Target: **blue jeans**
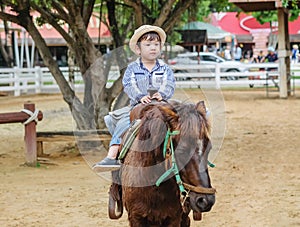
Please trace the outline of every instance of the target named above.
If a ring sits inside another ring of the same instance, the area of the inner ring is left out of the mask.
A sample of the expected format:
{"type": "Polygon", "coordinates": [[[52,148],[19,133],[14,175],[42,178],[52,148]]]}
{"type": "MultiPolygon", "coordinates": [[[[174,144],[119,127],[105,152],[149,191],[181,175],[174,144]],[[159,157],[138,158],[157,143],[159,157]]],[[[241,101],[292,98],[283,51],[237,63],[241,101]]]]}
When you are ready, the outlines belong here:
{"type": "Polygon", "coordinates": [[[109,146],[116,145],[120,145],[121,143],[121,137],[124,132],[130,127],[130,112],[126,112],[128,113],[123,113],[122,116],[117,119],[116,119],[112,113],[109,114],[104,117],[104,120],[107,127],[109,131],[112,136],[109,146]]]}

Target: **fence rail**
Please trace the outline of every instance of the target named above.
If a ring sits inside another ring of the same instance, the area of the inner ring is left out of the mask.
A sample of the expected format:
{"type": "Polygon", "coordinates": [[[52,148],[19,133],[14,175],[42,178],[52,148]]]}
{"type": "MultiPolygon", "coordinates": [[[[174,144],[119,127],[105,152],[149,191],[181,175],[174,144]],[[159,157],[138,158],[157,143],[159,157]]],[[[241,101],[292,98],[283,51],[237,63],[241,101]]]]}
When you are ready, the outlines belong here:
{"type": "MultiPolygon", "coordinates": [[[[226,67],[231,68],[233,66],[223,66],[220,64],[207,66],[199,65],[193,65],[193,67],[190,65],[182,65],[170,66],[173,70],[179,73],[175,73],[176,83],[177,87],[183,87],[181,88],[191,87],[213,87],[219,89],[223,87],[245,87],[262,86],[266,86],[266,84],[277,86],[279,82],[278,63],[260,63],[258,64],[244,64],[247,70],[243,72],[234,71],[230,71],[226,72],[226,67]]],[[[300,85],[300,64],[291,64],[291,71],[290,75],[287,75],[293,86],[300,85]]]]}
{"type": "MultiPolygon", "coordinates": [[[[265,86],[267,82],[272,83],[275,85],[279,83],[278,68],[278,64],[274,63],[262,63],[258,64],[244,64],[249,69],[245,72],[225,72],[223,65],[222,70],[219,64],[210,66],[196,65],[182,65],[170,66],[180,72],[175,74],[176,82],[176,86],[181,88],[206,87],[211,87],[219,89],[223,87],[242,87],[265,86]],[[269,71],[270,67],[274,70],[269,71]]],[[[36,68],[1,68],[0,73],[0,92],[10,92],[17,96],[29,93],[45,93],[58,92],[58,86],[51,73],[48,68],[34,67],[36,68]]],[[[293,87],[300,85],[300,64],[291,64],[291,75],[287,75],[290,80],[293,87]]],[[[74,90],[78,92],[83,91],[84,87],[84,82],[80,72],[77,68],[74,74],[74,84],[72,84],[74,90]]],[[[116,67],[110,72],[108,81],[106,85],[108,88],[119,76],[118,70],[116,67]]],[[[69,67],[60,67],[61,70],[67,81],[69,81],[69,67]]]]}

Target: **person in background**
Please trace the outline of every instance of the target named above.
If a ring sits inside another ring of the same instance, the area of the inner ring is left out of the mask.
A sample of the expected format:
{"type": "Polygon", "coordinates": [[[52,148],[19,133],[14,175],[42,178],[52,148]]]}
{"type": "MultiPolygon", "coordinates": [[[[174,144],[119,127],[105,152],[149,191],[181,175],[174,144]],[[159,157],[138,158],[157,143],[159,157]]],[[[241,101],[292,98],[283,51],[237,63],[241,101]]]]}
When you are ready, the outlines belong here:
{"type": "Polygon", "coordinates": [[[278,62],[278,57],[277,53],[276,53],[274,48],[270,46],[269,48],[268,46],[268,54],[264,57],[263,62],[278,62]]]}
{"type": "MultiPolygon", "coordinates": [[[[276,53],[274,48],[270,46],[269,48],[268,46],[268,54],[264,57],[263,62],[275,63],[278,62],[278,57],[277,53],[276,53]]],[[[276,71],[278,70],[277,66],[276,68],[266,68],[266,71],[276,71]]]]}
{"type": "Polygon", "coordinates": [[[232,60],[231,51],[231,50],[230,46],[226,46],[226,49],[224,51],[224,58],[227,60],[232,60]]]}
{"type": "Polygon", "coordinates": [[[264,60],[264,55],[262,50],[260,50],[258,55],[257,58],[257,63],[262,63],[264,60]]]}
{"type": "Polygon", "coordinates": [[[233,54],[234,60],[239,61],[242,59],[242,48],[237,44],[236,44],[233,50],[233,54]]]}
{"type": "Polygon", "coordinates": [[[253,54],[252,59],[251,57],[249,63],[259,63],[258,56],[259,55],[253,54]]]}
{"type": "Polygon", "coordinates": [[[299,53],[298,45],[296,44],[294,44],[292,49],[291,56],[291,63],[298,63],[300,54],[299,53]]]}
{"type": "Polygon", "coordinates": [[[147,104],[152,102],[152,98],[158,101],[167,100],[173,96],[175,88],[175,79],[172,69],[160,59],[161,51],[166,39],[166,34],[160,27],[148,25],[144,25],[136,29],[130,40],[129,45],[130,49],[140,57],[135,61],[129,64],[124,74],[122,82],[123,83],[124,91],[128,96],[130,100],[130,108],[115,125],[113,122],[112,115],[106,115],[104,119],[112,136],[108,153],[104,159],[93,166],[94,171],[107,171],[119,169],[120,165],[117,159],[122,134],[130,127],[129,110],[139,103],[147,104]],[[150,89],[155,89],[156,91],[151,97],[148,91],[150,89]]]}

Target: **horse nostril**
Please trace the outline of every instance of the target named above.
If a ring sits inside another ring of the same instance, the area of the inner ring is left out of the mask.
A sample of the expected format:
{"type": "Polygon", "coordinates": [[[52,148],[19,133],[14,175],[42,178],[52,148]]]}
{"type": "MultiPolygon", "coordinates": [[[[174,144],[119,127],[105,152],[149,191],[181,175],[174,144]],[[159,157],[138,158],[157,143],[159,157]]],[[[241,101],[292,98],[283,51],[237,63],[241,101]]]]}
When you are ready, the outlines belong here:
{"type": "Polygon", "coordinates": [[[203,208],[207,206],[208,203],[205,197],[199,197],[197,200],[197,204],[198,206],[203,208]]]}

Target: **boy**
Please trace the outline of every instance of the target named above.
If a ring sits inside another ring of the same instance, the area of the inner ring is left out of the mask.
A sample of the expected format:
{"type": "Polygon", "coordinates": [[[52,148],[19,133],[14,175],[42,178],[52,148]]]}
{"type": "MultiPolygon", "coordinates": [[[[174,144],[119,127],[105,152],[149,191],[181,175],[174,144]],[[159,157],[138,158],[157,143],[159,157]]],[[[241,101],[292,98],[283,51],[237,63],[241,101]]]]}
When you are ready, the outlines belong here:
{"type": "MultiPolygon", "coordinates": [[[[143,25],[136,30],[130,40],[129,45],[130,49],[140,57],[135,61],[129,64],[126,70],[122,81],[125,93],[127,94],[130,100],[130,104],[131,108],[139,103],[146,104],[151,103],[152,98],[158,101],[167,100],[173,96],[175,88],[175,80],[172,70],[162,60],[158,59],[161,53],[162,46],[164,45],[166,38],[165,32],[160,27],[148,25],[143,25]],[[158,91],[152,95],[148,94],[148,89],[155,89],[158,91]]],[[[112,134],[112,139],[110,143],[110,146],[107,157],[93,166],[94,171],[108,171],[118,169],[120,166],[119,162],[116,160],[118,153],[119,146],[121,142],[121,135],[130,127],[129,113],[124,115],[114,126],[111,115],[104,116],[105,121],[109,130],[112,134]]]]}

